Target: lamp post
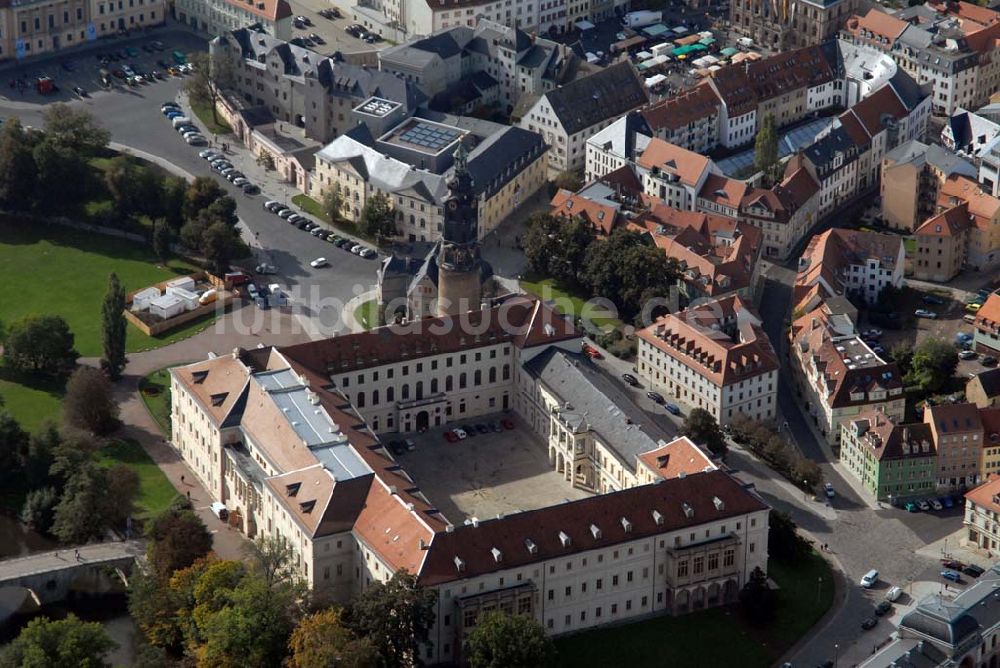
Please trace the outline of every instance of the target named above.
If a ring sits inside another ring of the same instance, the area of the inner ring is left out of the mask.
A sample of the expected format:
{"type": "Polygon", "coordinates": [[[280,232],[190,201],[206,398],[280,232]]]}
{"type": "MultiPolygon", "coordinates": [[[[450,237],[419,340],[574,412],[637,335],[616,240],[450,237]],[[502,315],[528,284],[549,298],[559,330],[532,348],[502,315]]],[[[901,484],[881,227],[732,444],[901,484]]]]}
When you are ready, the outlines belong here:
{"type": "Polygon", "coordinates": [[[822,576],[818,576],[817,595],[817,604],[819,604],[821,597],[821,591],[823,579],[822,576]]]}
{"type": "Polygon", "coordinates": [[[808,494],[807,490],[808,486],[808,482],[804,479],[803,480],[803,486],[804,500],[808,500],[808,494]]]}
{"type": "Polygon", "coordinates": [[[834,663],[833,661],[834,668],[836,668],[838,660],[839,644],[835,644],[834,647],[834,663]]]}

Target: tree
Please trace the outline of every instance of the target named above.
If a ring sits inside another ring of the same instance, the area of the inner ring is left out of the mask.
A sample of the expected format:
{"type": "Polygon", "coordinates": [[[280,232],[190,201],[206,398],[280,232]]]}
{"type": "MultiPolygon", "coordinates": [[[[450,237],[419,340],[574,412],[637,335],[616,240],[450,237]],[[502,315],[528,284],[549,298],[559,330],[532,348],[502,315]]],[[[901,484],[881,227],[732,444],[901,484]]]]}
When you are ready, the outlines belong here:
{"type": "Polygon", "coordinates": [[[203,106],[210,106],[214,123],[219,124],[217,108],[217,103],[221,96],[222,90],[232,85],[234,76],[234,69],[230,60],[224,55],[216,55],[204,52],[195,52],[188,55],[189,60],[194,69],[192,73],[185,79],[184,88],[192,100],[192,104],[197,104],[203,106]]]}
{"type": "Polygon", "coordinates": [[[763,172],[767,181],[771,180],[779,158],[778,147],[778,138],[773,114],[768,113],[764,117],[755,140],[755,167],[758,171],[763,172]]]}
{"type": "Polygon", "coordinates": [[[211,177],[199,176],[194,179],[187,187],[182,208],[183,219],[189,221],[197,218],[200,211],[208,208],[211,204],[225,195],[224,191],[217,181],[211,177]]]}
{"type": "Polygon", "coordinates": [[[400,569],[386,583],[375,583],[356,598],[350,606],[347,618],[348,626],[360,637],[371,638],[383,663],[391,665],[413,665],[417,662],[419,646],[428,640],[430,627],[433,623],[435,615],[434,611],[437,595],[434,590],[417,586],[416,577],[400,569]]]}
{"type": "Polygon", "coordinates": [[[212,535],[199,517],[188,508],[172,507],[159,514],[147,528],[146,533],[150,541],[147,552],[150,565],[159,578],[165,581],[176,571],[190,566],[197,560],[207,555],[212,549],[212,535]]]}
{"type": "Polygon", "coordinates": [[[370,639],[357,637],[342,623],[340,611],[327,609],[309,615],[300,620],[291,635],[289,642],[290,655],[287,660],[287,668],[335,668],[339,667],[364,668],[374,668],[377,664],[377,654],[370,639]]]}
{"type": "Polygon", "coordinates": [[[67,381],[66,392],[63,402],[63,416],[66,424],[100,435],[108,433],[117,426],[118,407],[112,395],[112,386],[105,375],[93,367],[81,366],[76,369],[67,381]]]}
{"type": "Polygon", "coordinates": [[[661,250],[647,244],[643,237],[637,233],[618,228],[608,238],[595,241],[587,249],[580,277],[582,283],[588,286],[593,296],[612,299],[625,319],[640,315],[648,300],[655,298],[667,298],[676,285],[679,271],[676,261],[668,258],[661,250]]]}
{"type": "Polygon", "coordinates": [[[911,370],[914,353],[913,345],[908,342],[903,341],[894,345],[890,350],[890,356],[897,364],[901,373],[906,376],[911,370]]]}
{"type": "Polygon", "coordinates": [[[89,167],[80,154],[56,143],[48,137],[33,148],[32,155],[36,170],[36,195],[35,202],[37,210],[44,213],[65,211],[82,199],[85,189],[89,167]]]}
{"type": "Polygon", "coordinates": [[[685,418],[683,424],[682,433],[699,445],[704,445],[713,455],[720,456],[726,454],[727,448],[725,436],[713,415],[703,408],[693,408],[685,418]]]}
{"type": "Polygon", "coordinates": [[[63,439],[54,421],[46,419],[30,436],[23,468],[24,485],[29,489],[40,488],[53,482],[50,470],[53,464],[56,452],[61,446],[63,439]]]}
{"type": "Polygon", "coordinates": [[[229,268],[229,264],[235,252],[239,238],[236,230],[222,222],[215,222],[205,229],[202,238],[201,252],[207,260],[211,263],[216,274],[222,276],[229,268]]]}
{"type": "Polygon", "coordinates": [[[82,621],[71,613],[66,619],[54,621],[44,617],[33,619],[23,628],[18,636],[0,655],[0,668],[43,668],[49,666],[74,666],[80,668],[96,668],[110,665],[105,659],[106,655],[118,645],[109,637],[100,623],[82,621]]]}
{"type": "Polygon", "coordinates": [[[794,483],[804,487],[808,492],[813,492],[822,481],[822,472],[818,464],[814,461],[799,455],[795,455],[790,463],[790,474],[794,483]]]}
{"type": "Polygon", "coordinates": [[[746,618],[752,623],[761,624],[771,621],[775,616],[778,600],[778,594],[768,586],[766,574],[757,566],[750,575],[739,595],[740,606],[746,618]]]}
{"type": "Polygon", "coordinates": [[[7,365],[12,369],[56,375],[69,371],[76,364],[79,354],[74,348],[74,336],[63,318],[56,315],[28,315],[12,323],[5,341],[4,356],[7,365]]]}
{"type": "Polygon", "coordinates": [[[48,105],[43,115],[43,122],[46,140],[74,153],[92,153],[106,147],[110,140],[110,132],[99,125],[94,117],[86,108],[73,106],[62,103],[48,105]]]}
{"type": "Polygon", "coordinates": [[[132,513],[139,486],[137,474],[129,467],[120,464],[108,471],[91,460],[86,460],[79,469],[68,478],[61,498],[55,509],[52,534],[64,543],[78,544],[102,538],[110,528],[120,528],[128,516],[132,513]],[[114,494],[109,494],[108,489],[115,489],[114,494]]]}
{"type": "Polygon", "coordinates": [[[28,492],[20,516],[20,521],[33,530],[43,534],[49,532],[53,524],[55,508],[59,498],[58,493],[52,486],[33,489],[28,492]]]}
{"type": "Polygon", "coordinates": [[[11,485],[20,478],[23,472],[24,459],[29,446],[29,436],[15,419],[5,410],[0,410],[0,486],[5,488],[11,485]]]}
{"type": "Polygon", "coordinates": [[[126,320],[124,315],[126,295],[116,273],[112,272],[109,277],[108,285],[102,306],[102,339],[104,356],[101,361],[102,367],[113,381],[119,379],[126,365],[126,320]]]}
{"type": "Polygon", "coordinates": [[[198,625],[205,641],[196,650],[198,665],[203,668],[269,668],[280,666],[286,655],[290,635],[295,625],[297,608],[292,589],[270,590],[262,577],[247,574],[226,598],[226,605],[208,616],[198,625]]]}
{"type": "Polygon", "coordinates": [[[554,184],[557,189],[563,189],[575,193],[581,189],[583,185],[582,180],[577,172],[571,170],[567,170],[559,173],[554,180],[554,184]]]}
{"type": "Polygon", "coordinates": [[[953,345],[940,338],[929,338],[920,343],[914,351],[910,369],[905,378],[906,384],[915,384],[924,392],[933,394],[944,390],[953,377],[958,363],[957,351],[953,345]]]}
{"type": "Polygon", "coordinates": [[[769,522],[768,551],[770,557],[787,564],[796,564],[811,551],[809,545],[797,532],[797,526],[788,514],[773,508],[770,513],[769,522]]]}
{"type": "Polygon", "coordinates": [[[261,535],[253,541],[247,544],[244,548],[255,572],[263,578],[269,588],[273,588],[276,584],[294,581],[296,577],[294,563],[296,559],[296,553],[294,548],[288,541],[278,538],[261,535]]]}
{"type": "Polygon", "coordinates": [[[332,188],[326,190],[323,194],[322,203],[323,211],[331,221],[339,220],[341,212],[346,202],[344,195],[341,190],[339,184],[335,184],[332,188]]]}
{"type": "Polygon", "coordinates": [[[139,167],[127,155],[118,155],[110,160],[105,170],[105,184],[114,201],[116,209],[124,216],[129,216],[139,209],[139,199],[138,176],[139,167]]]}
{"type": "Polygon", "coordinates": [[[33,140],[24,130],[18,118],[13,117],[7,119],[0,131],[0,207],[7,210],[18,211],[26,211],[31,207],[37,179],[37,170],[33,156],[33,140]]]}
{"type": "Polygon", "coordinates": [[[469,635],[467,641],[467,656],[469,664],[473,668],[531,668],[552,665],[555,653],[554,645],[541,626],[533,618],[526,615],[511,615],[495,611],[482,615],[469,635]]]}
{"type": "Polygon", "coordinates": [[[273,155],[265,149],[260,152],[256,160],[257,164],[267,171],[273,171],[276,167],[275,161],[273,155]]]}
{"type": "Polygon", "coordinates": [[[381,193],[374,193],[366,202],[361,212],[359,223],[359,228],[362,233],[376,238],[379,244],[383,238],[392,236],[396,234],[395,215],[388,197],[381,193]]]}
{"type": "Polygon", "coordinates": [[[188,189],[188,184],[186,180],[180,177],[171,176],[164,179],[160,182],[161,190],[159,199],[160,203],[160,212],[173,232],[179,231],[184,222],[186,196],[188,189]]]}
{"type": "Polygon", "coordinates": [[[161,218],[153,222],[152,242],[153,252],[161,262],[165,263],[170,258],[173,232],[168,222],[165,219],[161,218]]]}

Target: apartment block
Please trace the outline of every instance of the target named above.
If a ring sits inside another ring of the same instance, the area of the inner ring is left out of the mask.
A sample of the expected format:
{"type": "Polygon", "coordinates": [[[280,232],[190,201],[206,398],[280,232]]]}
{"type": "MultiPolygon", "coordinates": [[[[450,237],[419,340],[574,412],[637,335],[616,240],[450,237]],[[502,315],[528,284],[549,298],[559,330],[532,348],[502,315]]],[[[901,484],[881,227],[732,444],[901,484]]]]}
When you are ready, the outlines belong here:
{"type": "Polygon", "coordinates": [[[936,493],[937,454],[930,428],[925,423],[897,424],[879,409],[863,411],[854,419],[842,423],[840,459],[873,498],[893,504],[911,497],[925,497],[936,493]]]}

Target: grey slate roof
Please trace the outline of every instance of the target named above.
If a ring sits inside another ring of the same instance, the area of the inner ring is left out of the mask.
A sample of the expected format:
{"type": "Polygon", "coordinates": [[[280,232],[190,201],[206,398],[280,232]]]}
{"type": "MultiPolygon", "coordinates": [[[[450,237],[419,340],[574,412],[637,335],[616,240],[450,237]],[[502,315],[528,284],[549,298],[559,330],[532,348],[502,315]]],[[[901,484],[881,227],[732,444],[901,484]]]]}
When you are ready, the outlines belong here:
{"type": "Polygon", "coordinates": [[[1000,368],[985,371],[978,374],[978,378],[987,397],[995,397],[1000,396],[1000,368]]]}
{"type": "Polygon", "coordinates": [[[618,117],[648,101],[644,85],[629,62],[623,61],[590,75],[565,84],[544,94],[567,134],[571,135],[611,118],[618,117]]]}
{"type": "Polygon", "coordinates": [[[657,425],[647,418],[643,412],[619,387],[617,381],[606,375],[585,356],[551,346],[524,364],[525,371],[538,379],[565,402],[559,418],[578,433],[591,430],[609,447],[615,450],[621,460],[631,466],[635,466],[637,456],[654,449],[670,439],[657,425]]]}
{"type": "Polygon", "coordinates": [[[947,175],[960,174],[975,179],[977,178],[977,170],[971,163],[956,154],[937,144],[934,144],[928,147],[925,159],[929,163],[947,175]]]}
{"type": "Polygon", "coordinates": [[[906,106],[907,110],[911,112],[928,96],[925,90],[908,74],[900,67],[890,79],[890,84],[897,94],[902,103],[906,106]]]}
{"type": "Polygon", "coordinates": [[[489,196],[498,191],[519,173],[530,162],[540,156],[545,149],[545,144],[541,135],[518,127],[509,127],[490,136],[472,150],[468,158],[468,170],[473,179],[473,186],[477,194],[485,192],[489,196]]]}

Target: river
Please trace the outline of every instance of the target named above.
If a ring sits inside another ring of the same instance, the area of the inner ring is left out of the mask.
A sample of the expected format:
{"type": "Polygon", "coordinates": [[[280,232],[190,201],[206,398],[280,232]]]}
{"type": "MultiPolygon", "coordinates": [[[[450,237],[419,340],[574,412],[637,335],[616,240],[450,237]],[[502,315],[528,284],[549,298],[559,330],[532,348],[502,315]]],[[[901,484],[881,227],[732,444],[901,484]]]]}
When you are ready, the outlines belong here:
{"type": "MultiPolygon", "coordinates": [[[[19,615],[0,626],[0,644],[4,644],[16,637],[22,627],[35,617],[42,616],[58,619],[63,618],[72,613],[85,620],[100,622],[110,637],[119,645],[107,658],[113,666],[130,666],[134,663],[133,640],[137,627],[127,612],[126,597],[119,593],[90,598],[73,600],[46,606],[32,615],[19,615]]],[[[0,514],[0,559],[29,555],[55,549],[57,544],[46,537],[27,529],[15,520],[0,514]]]]}

